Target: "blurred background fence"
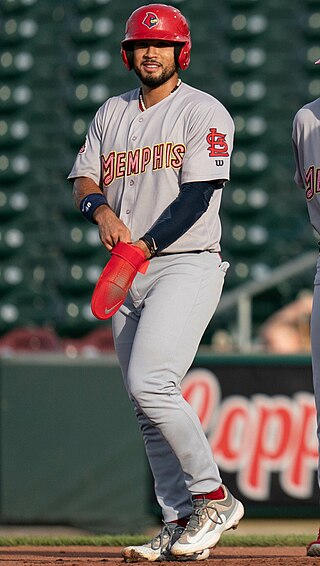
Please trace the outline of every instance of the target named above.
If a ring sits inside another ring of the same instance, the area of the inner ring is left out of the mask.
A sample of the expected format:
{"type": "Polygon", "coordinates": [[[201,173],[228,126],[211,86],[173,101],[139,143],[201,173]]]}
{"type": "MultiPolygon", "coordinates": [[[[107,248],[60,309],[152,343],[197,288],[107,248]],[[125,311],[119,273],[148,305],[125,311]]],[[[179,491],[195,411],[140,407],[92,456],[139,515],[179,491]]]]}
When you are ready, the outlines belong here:
{"type": "MultiPolygon", "coordinates": [[[[96,227],[87,223],[75,208],[71,196],[71,186],[66,178],[94,113],[107,97],[134,88],[137,83],[135,75],[126,71],[119,57],[119,45],[124,33],[125,22],[131,11],[146,2],[135,0],[74,0],[67,2],[48,0],[2,0],[0,7],[0,222],[0,337],[21,326],[48,327],[60,338],[82,338],[91,332],[107,326],[92,317],[89,304],[93,286],[107,259],[107,253],[101,245],[96,227]]],[[[283,265],[316,248],[316,241],[308,222],[303,193],[293,182],[294,167],[291,146],[291,130],[293,117],[299,106],[320,95],[320,74],[313,62],[320,57],[320,0],[225,0],[219,3],[208,0],[172,0],[171,3],[182,10],[190,22],[193,43],[191,65],[183,75],[183,80],[216,96],[228,107],[236,123],[235,148],[232,161],[232,179],[224,192],[222,207],[223,235],[223,255],[231,264],[225,284],[225,294],[248,282],[261,282],[271,275],[274,268],[283,265]]],[[[314,267],[310,267],[290,278],[284,278],[254,298],[250,316],[253,344],[263,322],[274,312],[295,299],[301,289],[312,289],[314,267]]],[[[231,308],[219,311],[203,337],[202,345],[211,345],[214,333],[219,327],[232,335],[237,331],[235,310],[231,308]]]]}

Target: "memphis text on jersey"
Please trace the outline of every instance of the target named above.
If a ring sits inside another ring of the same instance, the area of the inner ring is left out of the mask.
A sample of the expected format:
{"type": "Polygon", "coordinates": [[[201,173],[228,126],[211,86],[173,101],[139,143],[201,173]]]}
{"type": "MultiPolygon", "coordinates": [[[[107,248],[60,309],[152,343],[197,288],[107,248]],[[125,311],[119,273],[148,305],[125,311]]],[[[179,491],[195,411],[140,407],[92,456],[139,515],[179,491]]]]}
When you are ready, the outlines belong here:
{"type": "Polygon", "coordinates": [[[320,169],[315,167],[314,165],[311,165],[305,173],[305,180],[306,198],[307,200],[311,200],[314,196],[319,194],[320,192],[320,169]]]}
{"type": "Polygon", "coordinates": [[[177,169],[181,168],[186,148],[184,144],[174,144],[169,142],[167,143],[161,143],[154,146],[152,148],[148,147],[138,148],[134,150],[119,152],[111,151],[107,156],[101,155],[102,180],[105,187],[109,186],[114,180],[123,177],[145,173],[147,168],[151,167],[153,171],[165,168],[172,168],[177,169]]]}
{"type": "MultiPolygon", "coordinates": [[[[167,142],[156,144],[152,147],[147,146],[133,150],[119,152],[111,151],[107,156],[103,154],[101,156],[102,179],[104,188],[111,185],[114,180],[124,177],[141,174],[146,172],[147,168],[151,168],[154,171],[166,168],[180,169],[182,165],[183,160],[186,150],[186,146],[182,143],[167,142]]],[[[209,158],[215,158],[216,167],[224,164],[223,158],[229,157],[228,145],[226,141],[226,135],[219,132],[214,128],[210,128],[209,133],[206,137],[206,142],[210,145],[206,148],[209,153],[209,158]]]]}

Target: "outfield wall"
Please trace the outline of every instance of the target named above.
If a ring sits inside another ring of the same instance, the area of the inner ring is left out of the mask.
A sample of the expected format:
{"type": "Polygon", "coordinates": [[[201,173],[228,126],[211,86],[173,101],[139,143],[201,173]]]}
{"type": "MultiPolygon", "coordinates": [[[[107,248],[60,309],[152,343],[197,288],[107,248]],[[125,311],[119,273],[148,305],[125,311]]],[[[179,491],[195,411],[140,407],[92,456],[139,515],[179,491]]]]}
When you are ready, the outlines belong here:
{"type": "MultiPolygon", "coordinates": [[[[40,356],[0,359],[0,524],[57,524],[71,525],[99,532],[140,532],[158,520],[159,512],[152,494],[152,483],[134,413],[125,393],[117,361],[114,356],[70,360],[65,356],[40,356]]],[[[318,517],[318,491],[316,479],[317,447],[310,357],[306,356],[287,357],[255,356],[198,356],[184,382],[183,393],[198,413],[219,465],[224,482],[244,501],[249,517],[318,517]]]]}

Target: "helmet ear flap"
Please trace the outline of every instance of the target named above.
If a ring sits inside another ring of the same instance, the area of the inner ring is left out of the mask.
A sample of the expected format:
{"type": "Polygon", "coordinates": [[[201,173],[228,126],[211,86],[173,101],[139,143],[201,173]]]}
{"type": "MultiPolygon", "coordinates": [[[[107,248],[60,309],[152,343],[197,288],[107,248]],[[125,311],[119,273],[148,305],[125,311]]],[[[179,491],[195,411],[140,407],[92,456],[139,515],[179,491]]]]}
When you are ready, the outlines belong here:
{"type": "Polygon", "coordinates": [[[175,47],[175,59],[177,56],[176,63],[177,65],[180,69],[185,70],[189,65],[190,60],[191,40],[190,40],[184,44],[181,44],[175,47]]]}

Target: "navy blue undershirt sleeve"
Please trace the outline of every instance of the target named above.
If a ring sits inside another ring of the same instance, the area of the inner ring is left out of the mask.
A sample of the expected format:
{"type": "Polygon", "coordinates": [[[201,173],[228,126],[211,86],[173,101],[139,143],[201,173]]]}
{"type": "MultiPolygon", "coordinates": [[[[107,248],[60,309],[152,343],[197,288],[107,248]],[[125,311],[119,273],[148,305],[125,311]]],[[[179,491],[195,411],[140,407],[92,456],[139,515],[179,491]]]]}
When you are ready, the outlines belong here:
{"type": "Polygon", "coordinates": [[[183,235],[203,214],[207,209],[214,190],[222,189],[226,180],[212,180],[214,181],[189,182],[182,185],[178,196],[163,212],[151,228],[146,234],[152,238],[157,245],[158,251],[165,249],[183,235]]]}

